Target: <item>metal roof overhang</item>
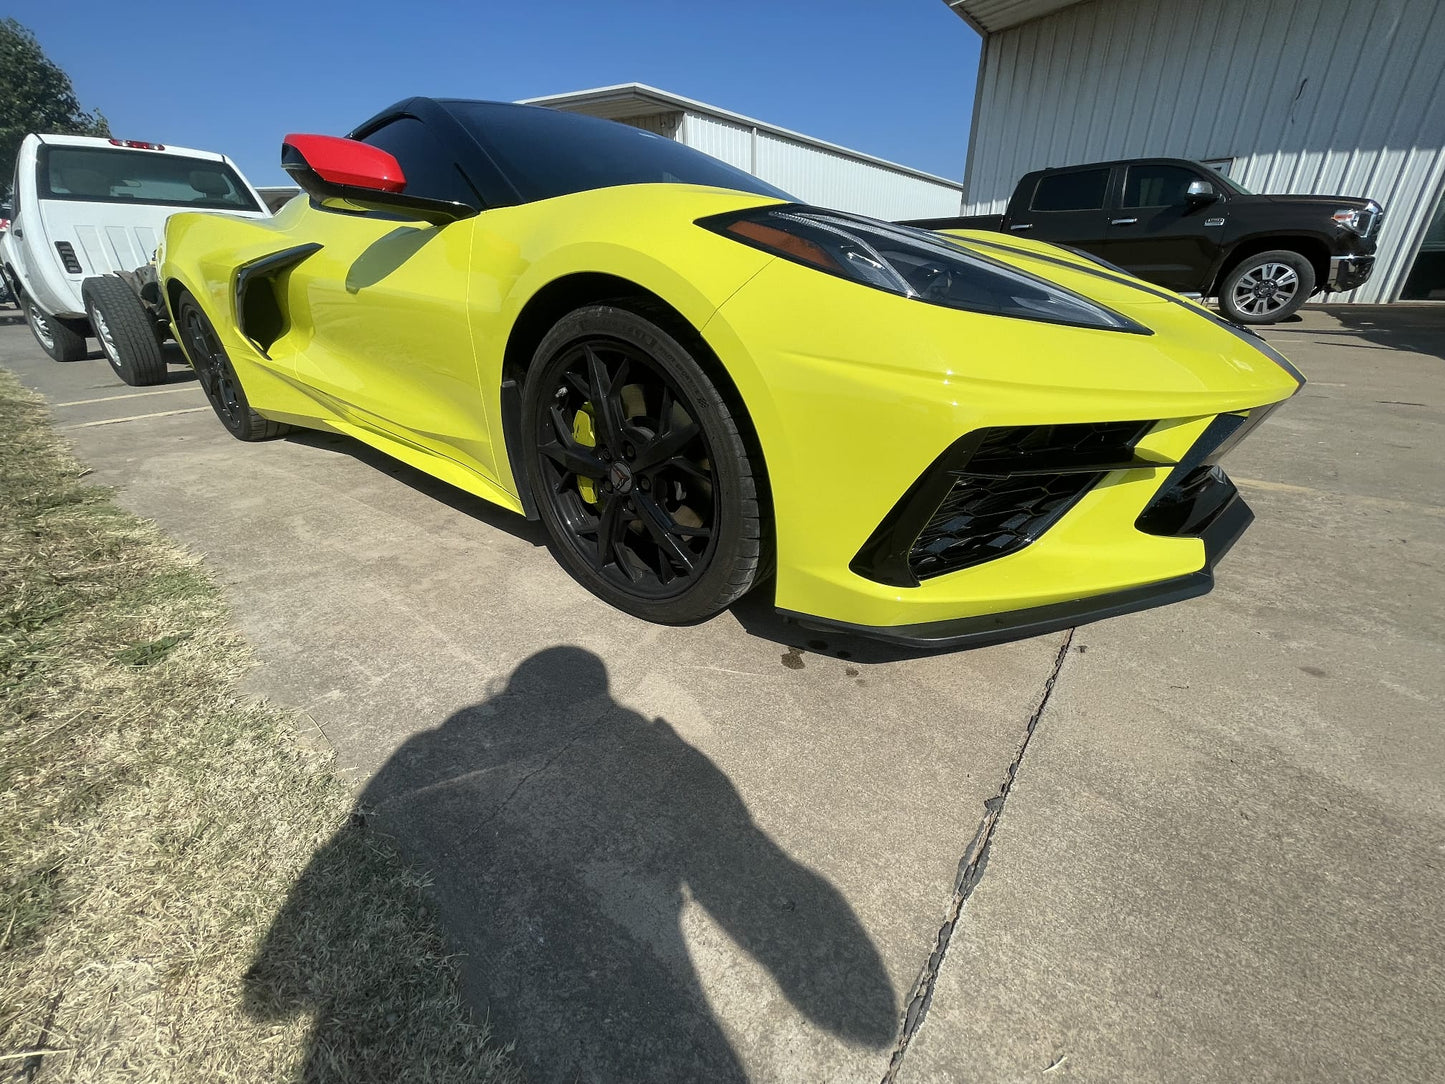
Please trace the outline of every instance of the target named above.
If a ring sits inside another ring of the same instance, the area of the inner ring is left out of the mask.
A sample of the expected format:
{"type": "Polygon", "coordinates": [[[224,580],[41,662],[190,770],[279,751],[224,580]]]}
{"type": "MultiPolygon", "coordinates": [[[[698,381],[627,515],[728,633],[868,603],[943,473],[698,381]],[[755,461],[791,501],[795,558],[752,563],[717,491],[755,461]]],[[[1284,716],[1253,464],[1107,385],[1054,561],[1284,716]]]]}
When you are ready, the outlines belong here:
{"type": "Polygon", "coordinates": [[[1084,0],[943,0],[947,5],[976,31],[985,36],[1046,16],[1075,5],[1084,0]]]}

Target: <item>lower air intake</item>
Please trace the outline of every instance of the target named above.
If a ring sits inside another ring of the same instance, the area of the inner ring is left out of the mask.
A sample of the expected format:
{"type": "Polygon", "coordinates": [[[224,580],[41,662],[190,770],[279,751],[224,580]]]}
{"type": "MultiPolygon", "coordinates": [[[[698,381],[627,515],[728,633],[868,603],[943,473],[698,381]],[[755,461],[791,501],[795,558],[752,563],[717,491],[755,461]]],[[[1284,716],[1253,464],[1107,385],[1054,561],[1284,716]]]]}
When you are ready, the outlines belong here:
{"type": "Polygon", "coordinates": [[[1157,423],[1150,421],[993,427],[972,432],[954,444],[915,482],[849,565],[857,573],[885,584],[909,586],[1018,551],[1042,535],[1110,471],[1159,466],[1138,456],[1133,445],[1157,423]]]}
{"type": "Polygon", "coordinates": [[[1115,466],[1130,459],[1134,442],[1148,430],[1149,424],[1130,422],[991,429],[978,449],[964,466],[955,470],[957,479],[912,546],[909,555],[910,570],[921,580],[955,571],[1019,550],[1039,537],[1095,485],[1104,472],[1098,466],[1115,466]]]}

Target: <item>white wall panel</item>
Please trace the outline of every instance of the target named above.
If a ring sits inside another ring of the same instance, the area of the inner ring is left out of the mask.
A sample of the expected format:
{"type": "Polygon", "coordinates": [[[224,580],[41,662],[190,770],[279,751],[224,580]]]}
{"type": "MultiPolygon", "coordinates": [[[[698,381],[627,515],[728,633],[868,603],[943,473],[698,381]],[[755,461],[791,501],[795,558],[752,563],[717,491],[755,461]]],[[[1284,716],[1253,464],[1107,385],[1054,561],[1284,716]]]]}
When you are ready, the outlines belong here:
{"type": "Polygon", "coordinates": [[[1232,158],[1231,176],[1256,191],[1373,196],[1387,208],[1376,273],[1350,300],[1385,301],[1397,295],[1445,176],[1445,3],[1435,0],[1093,0],[989,37],[986,43],[977,127],[972,134],[964,213],[1000,213],[1018,178],[1033,169],[1115,158],[1166,155],[1203,159],[1232,158]]]}
{"type": "Polygon", "coordinates": [[[752,165],[752,129],[694,113],[689,113],[685,116],[679,138],[685,144],[741,169],[751,171],[752,165]]]}
{"type": "Polygon", "coordinates": [[[810,146],[798,144],[763,133],[758,138],[758,176],[809,203],[887,219],[942,217],[957,215],[962,204],[959,188],[947,186],[810,146]]]}
{"type": "Polygon", "coordinates": [[[686,144],[741,168],[809,203],[889,219],[941,217],[958,215],[962,203],[959,187],[938,182],[774,134],[688,112],[680,137],[686,144]]]}

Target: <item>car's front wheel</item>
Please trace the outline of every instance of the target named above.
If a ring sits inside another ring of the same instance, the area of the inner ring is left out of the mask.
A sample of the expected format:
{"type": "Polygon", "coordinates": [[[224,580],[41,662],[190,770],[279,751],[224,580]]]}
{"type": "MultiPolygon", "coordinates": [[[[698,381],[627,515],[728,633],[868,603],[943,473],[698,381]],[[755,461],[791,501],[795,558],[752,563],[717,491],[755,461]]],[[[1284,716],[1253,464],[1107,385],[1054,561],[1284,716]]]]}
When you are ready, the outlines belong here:
{"type": "Polygon", "coordinates": [[[36,340],[49,357],[58,362],[68,362],[80,360],[87,356],[86,336],[75,329],[73,323],[45,312],[28,294],[22,300],[25,318],[36,340]]]}
{"type": "Polygon", "coordinates": [[[734,414],[693,355],[666,330],[635,312],[600,304],[565,316],[539,344],[526,380],[523,403],[523,449],[532,492],[559,562],[584,586],[611,605],[644,619],[667,624],[689,624],[711,617],[747,592],[758,578],[765,542],[758,467],[752,462],[734,414]]]}
{"type": "Polygon", "coordinates": [[[272,439],[290,431],[289,425],[267,419],[252,408],[233,366],[210,321],[191,294],[183,293],[177,306],[177,337],[197,374],[201,386],[216,414],[228,431],[239,440],[251,442],[272,439]]]}
{"type": "Polygon", "coordinates": [[[1262,324],[1277,322],[1295,313],[1314,292],[1316,278],[1313,266],[1308,259],[1299,253],[1287,250],[1273,250],[1248,257],[1226,275],[1219,293],[1220,306],[1229,317],[1239,323],[1262,324]]]}
{"type": "Polygon", "coordinates": [[[165,382],[167,371],[162,345],[150,316],[134,291],[122,279],[107,276],[88,278],[82,285],[82,296],[94,331],[104,353],[114,372],[129,386],[146,386],[165,382]]]}

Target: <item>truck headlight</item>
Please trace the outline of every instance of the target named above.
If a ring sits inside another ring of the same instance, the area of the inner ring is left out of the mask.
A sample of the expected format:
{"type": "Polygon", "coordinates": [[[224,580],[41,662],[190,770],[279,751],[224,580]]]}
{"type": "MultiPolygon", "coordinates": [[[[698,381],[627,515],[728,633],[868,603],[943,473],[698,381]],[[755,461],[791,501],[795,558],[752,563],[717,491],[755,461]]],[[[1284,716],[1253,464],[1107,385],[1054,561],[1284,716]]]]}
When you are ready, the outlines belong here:
{"type": "Polygon", "coordinates": [[[1332,222],[1363,237],[1370,236],[1382,212],[1381,206],[1370,200],[1364,208],[1353,208],[1337,210],[1331,216],[1332,222]]]}

